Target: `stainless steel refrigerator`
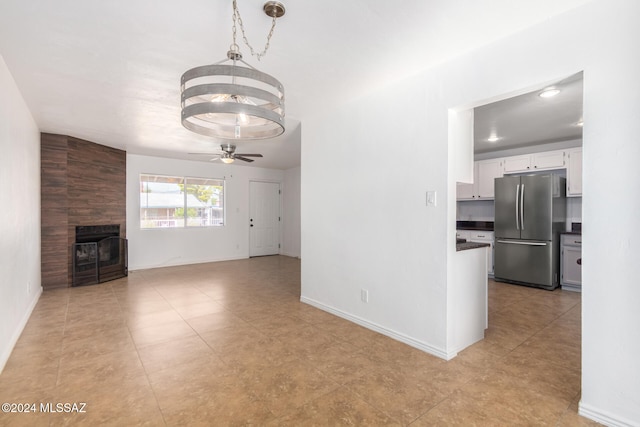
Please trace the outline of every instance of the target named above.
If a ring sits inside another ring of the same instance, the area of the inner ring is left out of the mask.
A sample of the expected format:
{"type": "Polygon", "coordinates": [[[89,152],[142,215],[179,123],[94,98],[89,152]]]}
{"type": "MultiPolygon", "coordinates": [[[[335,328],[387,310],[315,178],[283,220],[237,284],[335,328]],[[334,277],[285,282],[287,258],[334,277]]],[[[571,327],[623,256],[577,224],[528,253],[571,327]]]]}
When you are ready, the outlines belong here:
{"type": "Polygon", "coordinates": [[[495,280],[538,287],[551,290],[559,286],[559,233],[564,231],[566,218],[566,193],[565,178],[552,174],[538,175],[508,176],[495,179],[495,222],[494,226],[495,236],[495,280]]]}

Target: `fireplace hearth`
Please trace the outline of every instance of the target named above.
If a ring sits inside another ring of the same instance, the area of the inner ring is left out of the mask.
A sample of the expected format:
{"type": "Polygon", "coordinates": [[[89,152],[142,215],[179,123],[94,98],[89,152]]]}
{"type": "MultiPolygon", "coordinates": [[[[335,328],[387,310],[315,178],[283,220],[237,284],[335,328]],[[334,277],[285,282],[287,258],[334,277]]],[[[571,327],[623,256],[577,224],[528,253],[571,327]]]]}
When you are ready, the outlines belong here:
{"type": "Polygon", "coordinates": [[[82,226],[76,226],[76,238],[72,248],[73,266],[73,275],[72,286],[80,286],[100,283],[128,276],[128,253],[127,240],[120,237],[120,227],[117,223],[108,225],[82,226]]]}

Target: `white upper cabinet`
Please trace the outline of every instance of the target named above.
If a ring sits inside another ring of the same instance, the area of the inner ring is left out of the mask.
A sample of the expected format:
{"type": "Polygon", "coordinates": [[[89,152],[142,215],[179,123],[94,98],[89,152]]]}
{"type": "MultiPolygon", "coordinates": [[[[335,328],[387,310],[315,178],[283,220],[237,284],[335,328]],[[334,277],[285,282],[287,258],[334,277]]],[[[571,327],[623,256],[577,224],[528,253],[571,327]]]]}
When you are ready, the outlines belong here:
{"type": "Polygon", "coordinates": [[[477,200],[478,172],[478,162],[474,162],[474,168],[473,183],[465,183],[457,182],[457,200],[477,200]]]}
{"type": "Polygon", "coordinates": [[[531,155],[523,155],[521,156],[516,156],[508,157],[503,159],[504,169],[503,169],[505,174],[512,173],[525,172],[531,169],[531,155]]]}
{"type": "Polygon", "coordinates": [[[502,159],[492,159],[488,160],[478,161],[474,162],[474,180],[473,184],[457,183],[457,200],[490,200],[494,199],[494,178],[503,176],[502,169],[502,159]]]}
{"type": "Polygon", "coordinates": [[[474,200],[474,190],[475,184],[470,184],[457,182],[457,200],[474,200]]]}
{"type": "Polygon", "coordinates": [[[566,167],[565,156],[565,151],[551,151],[549,152],[536,153],[532,155],[533,169],[560,169],[566,167]]]}
{"type": "Polygon", "coordinates": [[[494,184],[495,178],[503,177],[502,166],[502,159],[490,159],[492,160],[477,161],[477,178],[478,186],[477,193],[478,199],[494,199],[494,184]]]}
{"type": "Polygon", "coordinates": [[[567,159],[568,163],[567,170],[567,197],[577,197],[582,196],[582,147],[576,148],[567,151],[567,159]]]}
{"type": "Polygon", "coordinates": [[[544,152],[518,156],[508,157],[503,159],[504,165],[504,174],[526,172],[534,170],[543,170],[560,169],[566,167],[565,156],[565,151],[551,151],[549,152],[544,152]]]}
{"type": "Polygon", "coordinates": [[[474,180],[473,184],[457,183],[457,200],[494,200],[494,180],[505,175],[518,173],[562,169],[567,169],[567,197],[580,197],[582,193],[582,147],[544,152],[478,161],[474,162],[474,180]]]}

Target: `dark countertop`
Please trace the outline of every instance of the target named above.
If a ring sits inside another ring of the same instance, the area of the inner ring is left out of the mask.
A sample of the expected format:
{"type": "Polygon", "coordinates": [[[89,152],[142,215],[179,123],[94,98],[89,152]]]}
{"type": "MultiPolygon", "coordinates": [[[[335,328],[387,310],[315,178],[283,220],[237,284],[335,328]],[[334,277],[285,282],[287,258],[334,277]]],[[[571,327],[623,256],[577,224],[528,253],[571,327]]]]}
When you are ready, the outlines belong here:
{"type": "Polygon", "coordinates": [[[487,231],[494,231],[494,221],[456,221],[456,229],[461,230],[466,230],[487,231]]]}
{"type": "Polygon", "coordinates": [[[462,243],[456,243],[456,251],[460,251],[479,248],[486,247],[490,247],[490,244],[486,243],[472,242],[466,242],[462,243]]]}

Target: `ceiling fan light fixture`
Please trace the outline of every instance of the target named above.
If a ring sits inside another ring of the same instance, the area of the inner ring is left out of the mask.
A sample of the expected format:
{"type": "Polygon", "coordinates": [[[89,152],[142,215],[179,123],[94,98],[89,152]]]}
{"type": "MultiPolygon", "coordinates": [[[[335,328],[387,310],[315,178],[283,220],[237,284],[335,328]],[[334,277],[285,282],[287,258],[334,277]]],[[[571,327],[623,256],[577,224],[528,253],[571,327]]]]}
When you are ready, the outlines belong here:
{"type": "Polygon", "coordinates": [[[548,88],[539,93],[539,96],[542,98],[550,98],[555,96],[559,94],[560,92],[560,90],[556,88],[548,88]]]}
{"type": "Polygon", "coordinates": [[[285,130],[284,123],[285,110],[284,101],[284,87],[277,79],[256,69],[244,61],[236,43],[236,21],[240,24],[244,40],[251,50],[251,54],[260,58],[266,54],[277,18],[284,15],[284,5],[279,2],[266,2],[263,9],[268,16],[272,17],[272,26],[263,52],[256,54],[246,38],[236,1],[233,0],[233,41],[227,54],[227,58],[215,64],[196,67],[185,72],[181,79],[181,120],[184,127],[199,134],[224,139],[261,139],[274,137],[282,134],[285,130]]]}
{"type": "Polygon", "coordinates": [[[221,157],[220,159],[223,163],[228,164],[230,164],[234,162],[234,158],[228,157],[221,157]]]}

